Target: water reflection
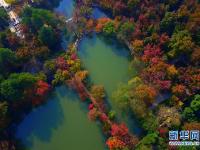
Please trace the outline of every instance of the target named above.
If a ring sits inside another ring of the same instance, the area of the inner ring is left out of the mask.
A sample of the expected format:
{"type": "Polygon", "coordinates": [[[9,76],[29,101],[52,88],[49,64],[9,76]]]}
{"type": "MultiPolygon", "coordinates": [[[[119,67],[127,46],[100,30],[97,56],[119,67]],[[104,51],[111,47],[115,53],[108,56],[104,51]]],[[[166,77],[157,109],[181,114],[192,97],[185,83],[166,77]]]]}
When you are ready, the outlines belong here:
{"type": "Polygon", "coordinates": [[[61,123],[62,123],[64,118],[62,108],[59,101],[54,98],[53,98],[46,104],[35,109],[29,114],[28,114],[19,126],[16,135],[22,139],[26,145],[32,146],[33,143],[32,142],[31,137],[36,137],[40,140],[44,142],[49,142],[52,135],[52,131],[58,128],[61,123]]]}
{"type": "Polygon", "coordinates": [[[97,8],[94,8],[92,13],[92,17],[95,19],[106,17],[108,16],[97,8]]]}
{"type": "Polygon", "coordinates": [[[73,0],[62,0],[59,5],[55,10],[57,12],[67,17],[67,18],[71,18],[73,14],[74,6],[75,4],[73,0]]]}
{"type": "Polygon", "coordinates": [[[29,149],[34,150],[66,150],[66,148],[72,150],[102,150],[106,149],[104,144],[105,140],[102,134],[101,129],[97,124],[88,120],[87,115],[87,108],[86,104],[80,102],[80,100],[75,92],[63,86],[56,88],[54,95],[48,102],[48,103],[36,109],[28,115],[26,117],[18,127],[16,136],[23,141],[23,142],[29,149]]]}

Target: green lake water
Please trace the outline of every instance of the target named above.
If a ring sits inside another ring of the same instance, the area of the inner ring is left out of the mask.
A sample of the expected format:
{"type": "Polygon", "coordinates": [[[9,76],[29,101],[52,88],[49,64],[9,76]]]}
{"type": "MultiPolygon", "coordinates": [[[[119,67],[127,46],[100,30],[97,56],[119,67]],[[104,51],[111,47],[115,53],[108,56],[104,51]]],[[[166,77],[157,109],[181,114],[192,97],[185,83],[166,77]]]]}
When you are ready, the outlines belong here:
{"type": "Polygon", "coordinates": [[[107,101],[112,106],[110,107],[116,111],[120,120],[125,122],[133,133],[140,134],[140,130],[137,125],[137,123],[135,119],[132,115],[127,115],[126,113],[122,113],[116,106],[116,104],[112,99],[112,95],[114,91],[116,91],[119,86],[120,83],[127,83],[127,82],[130,78],[134,76],[135,72],[133,68],[131,69],[130,70],[129,52],[127,48],[120,44],[115,40],[109,41],[101,36],[99,35],[95,35],[95,34],[91,36],[83,39],[80,44],[79,51],[78,53],[83,65],[89,72],[89,76],[92,83],[102,85],[104,86],[107,96],[107,101]]]}
{"type": "Polygon", "coordinates": [[[18,127],[16,135],[19,139],[21,139],[27,148],[31,150],[105,150],[104,139],[101,129],[98,124],[90,121],[87,116],[87,112],[88,112],[86,104],[80,102],[80,100],[76,94],[72,91],[64,86],[56,88],[56,89],[52,96],[45,105],[39,107],[34,110],[29,114],[28,114],[22,122],[18,127]]]}
{"type": "Polygon", "coordinates": [[[113,91],[117,89],[119,83],[128,81],[129,77],[131,74],[131,70],[129,70],[128,50],[123,47],[123,46],[114,44],[114,40],[112,43],[106,43],[105,39],[102,38],[104,37],[93,35],[92,37],[88,37],[83,39],[81,42],[80,47],[78,53],[84,67],[89,71],[89,75],[93,83],[98,84],[104,85],[104,86],[109,97],[111,96],[113,91]]]}

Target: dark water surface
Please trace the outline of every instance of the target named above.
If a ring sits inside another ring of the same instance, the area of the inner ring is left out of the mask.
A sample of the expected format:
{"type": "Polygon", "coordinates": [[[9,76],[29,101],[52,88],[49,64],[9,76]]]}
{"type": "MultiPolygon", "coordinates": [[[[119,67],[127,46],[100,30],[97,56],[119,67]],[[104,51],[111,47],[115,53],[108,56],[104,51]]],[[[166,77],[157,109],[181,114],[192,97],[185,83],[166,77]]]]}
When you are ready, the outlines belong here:
{"type": "Polygon", "coordinates": [[[27,115],[20,125],[18,127],[16,135],[19,139],[21,139],[26,146],[31,150],[92,150],[102,150],[106,149],[104,143],[105,143],[104,138],[101,132],[101,128],[99,127],[97,123],[92,122],[88,120],[87,114],[88,110],[85,104],[80,102],[80,100],[76,94],[72,91],[64,86],[56,88],[53,97],[48,100],[47,104],[44,105],[37,108],[27,115]]]}

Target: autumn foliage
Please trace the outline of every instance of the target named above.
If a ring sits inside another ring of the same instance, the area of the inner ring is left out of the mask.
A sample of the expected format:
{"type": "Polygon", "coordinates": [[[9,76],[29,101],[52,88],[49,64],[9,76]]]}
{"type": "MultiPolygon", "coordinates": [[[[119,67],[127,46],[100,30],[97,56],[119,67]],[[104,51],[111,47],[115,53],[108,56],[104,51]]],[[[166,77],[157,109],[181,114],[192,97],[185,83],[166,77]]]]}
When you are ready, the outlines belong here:
{"type": "Polygon", "coordinates": [[[119,124],[121,125],[115,124],[114,123],[111,127],[111,135],[114,136],[119,136],[120,137],[126,135],[128,133],[128,129],[125,124],[119,124]]]}
{"type": "Polygon", "coordinates": [[[118,138],[116,137],[112,137],[108,139],[106,143],[110,150],[121,149],[125,148],[126,144],[118,138]]]}
{"type": "Polygon", "coordinates": [[[38,82],[37,80],[36,86],[36,90],[34,94],[33,92],[32,100],[32,104],[35,106],[39,105],[44,102],[47,95],[50,90],[51,87],[48,83],[41,80],[39,80],[38,82]]]}
{"type": "Polygon", "coordinates": [[[107,22],[108,24],[108,22],[112,20],[108,18],[99,18],[97,22],[97,24],[95,28],[96,32],[100,32],[104,29],[103,28],[107,22]]]}
{"type": "Polygon", "coordinates": [[[37,95],[43,97],[44,96],[48,93],[50,89],[50,85],[47,83],[41,80],[38,81],[36,87],[37,85],[36,94],[37,95]]]}

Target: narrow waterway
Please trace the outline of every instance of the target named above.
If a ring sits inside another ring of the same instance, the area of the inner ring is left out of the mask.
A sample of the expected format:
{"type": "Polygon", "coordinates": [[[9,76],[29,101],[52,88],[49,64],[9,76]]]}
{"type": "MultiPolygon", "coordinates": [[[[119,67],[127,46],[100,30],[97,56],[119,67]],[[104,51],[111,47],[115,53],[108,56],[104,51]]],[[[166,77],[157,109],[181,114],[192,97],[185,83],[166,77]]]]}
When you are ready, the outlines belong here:
{"type": "MultiPolygon", "coordinates": [[[[54,12],[62,15],[66,17],[67,20],[71,18],[72,18],[74,9],[75,7],[75,1],[73,0],[62,0],[57,8],[54,9],[54,12]]],[[[64,30],[62,40],[61,46],[62,44],[62,48],[66,50],[68,46],[68,44],[70,44],[73,40],[73,36],[75,36],[71,33],[66,35],[65,32],[64,30]]]]}
{"type": "Polygon", "coordinates": [[[57,8],[55,8],[55,12],[57,12],[61,14],[66,16],[67,18],[71,18],[72,17],[75,3],[74,0],[62,0],[57,8]]]}

